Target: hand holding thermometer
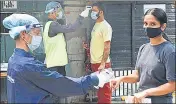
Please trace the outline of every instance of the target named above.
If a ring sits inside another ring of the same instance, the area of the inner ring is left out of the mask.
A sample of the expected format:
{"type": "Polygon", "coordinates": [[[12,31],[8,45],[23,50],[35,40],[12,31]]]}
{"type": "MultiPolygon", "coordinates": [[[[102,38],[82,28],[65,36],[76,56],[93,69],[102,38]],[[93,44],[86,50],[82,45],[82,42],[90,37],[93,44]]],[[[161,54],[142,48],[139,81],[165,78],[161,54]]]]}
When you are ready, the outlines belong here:
{"type": "Polygon", "coordinates": [[[85,10],[80,14],[81,16],[85,18],[86,17],[88,17],[89,13],[89,11],[93,8],[90,6],[86,6],[85,10]]]}
{"type": "Polygon", "coordinates": [[[91,10],[92,8],[92,6],[86,6],[86,9],[91,10]]]}

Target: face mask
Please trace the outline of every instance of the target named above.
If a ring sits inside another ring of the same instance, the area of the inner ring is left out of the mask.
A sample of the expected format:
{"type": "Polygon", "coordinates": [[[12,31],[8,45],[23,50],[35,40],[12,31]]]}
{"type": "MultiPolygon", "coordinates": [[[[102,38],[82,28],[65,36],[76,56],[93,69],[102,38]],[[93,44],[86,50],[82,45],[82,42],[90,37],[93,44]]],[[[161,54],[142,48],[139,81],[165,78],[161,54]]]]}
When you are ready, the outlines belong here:
{"type": "Polygon", "coordinates": [[[159,28],[144,28],[145,30],[146,35],[150,38],[153,38],[158,36],[161,35],[162,31],[160,26],[159,28]]]}
{"type": "Polygon", "coordinates": [[[40,46],[33,51],[32,50],[32,54],[35,58],[36,59],[42,62],[44,62],[45,58],[45,53],[44,46],[43,42],[41,42],[40,46]]]}
{"type": "MultiPolygon", "coordinates": [[[[33,51],[39,47],[42,40],[42,37],[40,36],[34,36],[33,34],[32,39],[30,45],[27,41],[27,44],[30,50],[33,51]]],[[[26,41],[26,40],[25,39],[25,41],[26,41]]]]}
{"type": "Polygon", "coordinates": [[[96,12],[92,11],[91,14],[91,18],[94,20],[98,19],[98,15],[97,17],[98,13],[99,12],[96,12]]]}
{"type": "Polygon", "coordinates": [[[61,10],[58,14],[57,12],[57,17],[55,18],[59,19],[62,19],[63,15],[62,11],[61,10]]]}
{"type": "Polygon", "coordinates": [[[56,18],[58,19],[62,19],[63,15],[62,9],[60,8],[58,8],[55,10],[56,14],[56,18]]]}

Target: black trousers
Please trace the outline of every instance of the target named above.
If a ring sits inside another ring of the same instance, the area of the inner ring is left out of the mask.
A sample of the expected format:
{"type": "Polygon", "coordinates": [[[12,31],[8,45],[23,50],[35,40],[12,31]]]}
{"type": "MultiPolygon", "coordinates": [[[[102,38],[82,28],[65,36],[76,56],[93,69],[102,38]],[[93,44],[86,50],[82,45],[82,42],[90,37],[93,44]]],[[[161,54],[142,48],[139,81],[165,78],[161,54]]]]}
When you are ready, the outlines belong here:
{"type": "Polygon", "coordinates": [[[65,66],[54,66],[56,67],[47,68],[52,71],[56,71],[64,76],[66,76],[65,66]]]}

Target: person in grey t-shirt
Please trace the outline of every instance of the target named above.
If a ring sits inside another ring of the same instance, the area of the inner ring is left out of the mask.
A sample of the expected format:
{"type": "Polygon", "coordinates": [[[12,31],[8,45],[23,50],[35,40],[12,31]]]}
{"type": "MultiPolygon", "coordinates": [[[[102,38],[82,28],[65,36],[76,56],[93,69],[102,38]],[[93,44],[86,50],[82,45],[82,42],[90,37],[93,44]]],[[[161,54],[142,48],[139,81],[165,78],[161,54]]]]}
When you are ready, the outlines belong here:
{"type": "Polygon", "coordinates": [[[143,26],[145,30],[146,34],[149,38],[150,39],[150,43],[145,44],[140,47],[137,58],[135,69],[133,73],[127,76],[117,77],[119,78],[114,79],[111,81],[111,85],[113,89],[117,88],[121,82],[132,83],[140,82],[139,83],[138,93],[137,94],[136,92],[132,98],[133,103],[141,103],[143,98],[151,98],[151,102],[154,103],[172,103],[172,94],[175,90],[176,81],[175,64],[175,56],[176,58],[175,51],[175,47],[168,39],[164,31],[166,29],[167,17],[166,13],[161,9],[157,8],[152,8],[154,9],[150,9],[145,13],[144,18],[144,24],[143,26]]]}

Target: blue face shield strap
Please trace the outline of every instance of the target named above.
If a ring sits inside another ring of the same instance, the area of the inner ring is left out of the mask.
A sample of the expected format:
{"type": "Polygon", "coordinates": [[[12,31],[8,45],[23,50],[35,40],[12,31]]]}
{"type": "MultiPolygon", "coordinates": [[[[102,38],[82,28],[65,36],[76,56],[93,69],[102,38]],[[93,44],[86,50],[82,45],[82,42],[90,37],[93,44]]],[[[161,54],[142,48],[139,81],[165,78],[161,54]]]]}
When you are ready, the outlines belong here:
{"type": "Polygon", "coordinates": [[[39,28],[44,26],[40,24],[33,24],[31,25],[26,25],[26,31],[29,31],[34,28],[39,28]]]}
{"type": "Polygon", "coordinates": [[[30,25],[26,25],[26,29],[30,29],[35,28],[43,27],[43,25],[39,24],[34,24],[30,25]]]}

